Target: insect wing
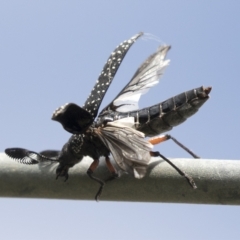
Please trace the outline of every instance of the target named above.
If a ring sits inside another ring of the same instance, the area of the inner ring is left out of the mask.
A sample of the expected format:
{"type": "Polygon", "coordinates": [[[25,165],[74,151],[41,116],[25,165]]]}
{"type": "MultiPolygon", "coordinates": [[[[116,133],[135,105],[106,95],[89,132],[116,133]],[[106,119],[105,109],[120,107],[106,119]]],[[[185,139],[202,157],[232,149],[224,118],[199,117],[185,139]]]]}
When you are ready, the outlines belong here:
{"type": "Polygon", "coordinates": [[[138,102],[142,94],[146,93],[150,88],[158,84],[160,78],[163,74],[165,69],[169,64],[170,60],[165,60],[165,56],[170,48],[170,46],[160,46],[158,50],[144,61],[142,65],[138,69],[130,81],[117,96],[107,107],[103,109],[102,114],[106,110],[110,109],[114,111],[125,112],[136,110],[138,109],[138,102]]]}
{"type": "Polygon", "coordinates": [[[130,48],[137,39],[143,35],[144,34],[140,32],[128,40],[127,40],[123,42],[118,46],[116,48],[111,54],[106,63],[97,81],[88,98],[83,107],[86,110],[95,118],[97,116],[98,110],[103,99],[116,73],[126,54],[130,48]]]}
{"type": "MultiPolygon", "coordinates": [[[[151,158],[149,152],[152,148],[152,146],[149,142],[144,139],[144,134],[136,130],[131,127],[124,125],[120,121],[116,121],[107,123],[106,127],[96,129],[95,132],[109,149],[112,153],[113,157],[120,168],[125,171],[132,174],[137,178],[141,178],[145,176],[146,172],[147,166],[151,158]]],[[[133,123],[134,119],[133,118],[129,118],[133,123]]]]}

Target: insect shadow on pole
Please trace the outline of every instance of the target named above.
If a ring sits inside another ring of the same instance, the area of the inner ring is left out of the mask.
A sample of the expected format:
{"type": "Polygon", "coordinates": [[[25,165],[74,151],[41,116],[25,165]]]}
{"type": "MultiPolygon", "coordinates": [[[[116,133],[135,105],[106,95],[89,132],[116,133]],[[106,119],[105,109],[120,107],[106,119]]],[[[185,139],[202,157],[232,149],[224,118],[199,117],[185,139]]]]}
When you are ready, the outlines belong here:
{"type": "Polygon", "coordinates": [[[171,139],[195,158],[199,157],[170,135],[157,136],[182,123],[188,118],[197,112],[200,107],[208,100],[211,87],[199,87],[179,94],[155,105],[141,109],[138,108],[138,103],[141,96],[158,83],[170,61],[165,59],[166,55],[170,48],[168,45],[163,45],[158,48],[156,52],[149,56],[137,70],[130,81],[110,103],[98,113],[99,108],[104,97],[116,73],[126,54],[130,48],[144,33],[140,32],[129,39],[123,42],[112,52],[102,70],[95,85],[92,90],[84,105],[81,107],[73,103],[68,103],[55,110],[51,119],[61,123],[64,129],[72,134],[70,138],[60,151],[56,150],[45,150],[39,153],[21,148],[8,148],[4,151],[8,156],[24,164],[37,164],[43,162],[57,162],[56,177],[65,177],[65,182],[68,178],[68,170],[83,159],[84,156],[90,156],[93,160],[87,172],[89,177],[101,185],[95,197],[98,200],[102,192],[105,183],[119,177],[118,173],[110,162],[109,156],[111,155],[120,169],[130,174],[139,179],[143,178],[146,174],[148,165],[152,157],[160,157],[167,162],[181,175],[186,178],[190,185],[194,188],[197,188],[192,178],[174,164],[168,159],[158,152],[152,151],[153,145],[171,139]],[[99,179],[93,175],[99,163],[99,159],[103,155],[105,158],[106,164],[111,174],[106,180],[99,179]],[[150,136],[150,140],[145,138],[150,136]]]}

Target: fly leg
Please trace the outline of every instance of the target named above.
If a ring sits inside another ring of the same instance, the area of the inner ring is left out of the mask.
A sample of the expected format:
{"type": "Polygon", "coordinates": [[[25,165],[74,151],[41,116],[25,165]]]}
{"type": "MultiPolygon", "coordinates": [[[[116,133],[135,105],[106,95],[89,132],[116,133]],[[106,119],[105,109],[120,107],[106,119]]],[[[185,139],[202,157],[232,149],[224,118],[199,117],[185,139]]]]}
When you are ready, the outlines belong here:
{"type": "MultiPolygon", "coordinates": [[[[107,167],[111,174],[112,175],[103,182],[105,183],[111,181],[119,177],[118,173],[117,172],[111,163],[109,157],[107,156],[106,155],[105,159],[107,167]]],[[[95,199],[98,200],[101,195],[101,194],[103,190],[104,185],[105,184],[101,185],[98,191],[95,199]]]]}
{"type": "Polygon", "coordinates": [[[186,147],[181,143],[173,137],[171,135],[165,134],[167,135],[163,135],[156,137],[154,137],[148,140],[151,144],[155,145],[168,140],[170,139],[174,141],[175,143],[186,151],[192,156],[195,158],[201,158],[198,156],[189,149],[186,147]]]}
{"type": "Polygon", "coordinates": [[[151,156],[156,157],[158,156],[165,160],[168,164],[169,164],[182,176],[186,178],[186,179],[193,189],[196,189],[197,187],[192,177],[187,175],[185,172],[180,169],[168,159],[158,152],[152,152],[151,150],[150,154],[151,156]]]}
{"type": "Polygon", "coordinates": [[[95,196],[95,200],[98,201],[99,199],[99,197],[102,191],[102,189],[105,183],[104,181],[94,176],[93,177],[93,173],[98,166],[99,164],[99,159],[94,159],[94,160],[90,166],[87,171],[88,176],[92,179],[97,182],[101,185],[96,195],[95,196]]]}

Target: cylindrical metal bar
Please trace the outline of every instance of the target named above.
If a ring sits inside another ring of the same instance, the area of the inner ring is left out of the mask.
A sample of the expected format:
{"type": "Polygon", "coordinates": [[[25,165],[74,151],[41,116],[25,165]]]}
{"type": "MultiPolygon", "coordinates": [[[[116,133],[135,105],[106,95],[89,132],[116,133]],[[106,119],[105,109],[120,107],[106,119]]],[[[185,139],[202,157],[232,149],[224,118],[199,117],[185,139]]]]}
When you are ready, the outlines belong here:
{"type": "MultiPolygon", "coordinates": [[[[107,183],[104,188],[103,193],[100,200],[115,201],[157,202],[191,203],[212,204],[225,204],[240,205],[240,161],[232,160],[183,159],[171,159],[175,164],[189,175],[193,177],[198,187],[194,191],[187,182],[185,178],[181,177],[170,165],[159,159],[151,162],[146,177],[140,180],[136,179],[129,175],[123,174],[121,178],[107,183]]],[[[84,160],[69,171],[70,179],[66,182],[62,179],[55,180],[55,165],[34,165],[28,166],[15,162],[4,154],[0,154],[0,197],[7,197],[36,198],[63,199],[88,200],[94,200],[94,197],[99,187],[98,183],[92,180],[87,176],[86,172],[92,160],[87,157],[84,160]]],[[[99,177],[106,179],[110,175],[104,163],[100,165],[95,174],[99,177]]]]}

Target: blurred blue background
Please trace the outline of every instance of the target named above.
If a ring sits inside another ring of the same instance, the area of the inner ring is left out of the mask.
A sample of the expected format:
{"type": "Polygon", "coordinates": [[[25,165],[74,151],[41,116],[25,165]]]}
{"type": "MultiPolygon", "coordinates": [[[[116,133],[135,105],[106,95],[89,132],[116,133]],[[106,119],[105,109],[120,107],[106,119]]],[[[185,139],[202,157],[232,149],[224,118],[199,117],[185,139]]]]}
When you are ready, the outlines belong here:
{"type": "MultiPolygon", "coordinates": [[[[210,99],[199,112],[183,124],[172,130],[170,133],[203,158],[218,159],[239,159],[239,143],[240,127],[239,95],[240,15],[240,1],[162,1],[158,0],[138,1],[73,1],[26,1],[2,0],[0,4],[0,72],[1,89],[0,100],[1,123],[0,128],[0,152],[9,147],[22,147],[37,151],[48,149],[60,149],[70,136],[59,124],[51,120],[52,111],[66,102],[74,102],[80,105],[84,103],[110,53],[119,43],[140,31],[153,34],[160,38],[162,43],[171,44],[172,48],[168,55],[171,62],[159,84],[141,99],[140,107],[150,106],[182,92],[202,85],[213,87],[210,99]]],[[[0,227],[2,239],[90,239],[224,239],[239,239],[240,230],[239,225],[240,210],[238,206],[226,206],[154,203],[135,203],[80,201],[11,199],[1,198],[0,203],[0,227]]],[[[130,79],[141,62],[158,47],[159,42],[150,40],[139,40],[131,49],[122,64],[102,104],[102,108],[110,102],[130,79]]],[[[165,155],[171,157],[190,157],[170,141],[154,148],[165,155]]]]}

